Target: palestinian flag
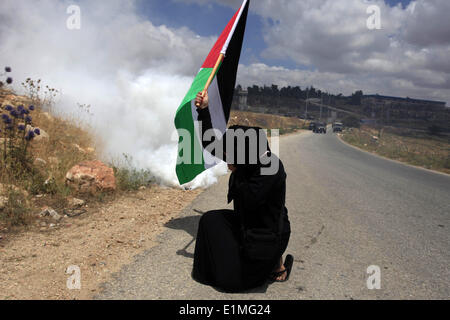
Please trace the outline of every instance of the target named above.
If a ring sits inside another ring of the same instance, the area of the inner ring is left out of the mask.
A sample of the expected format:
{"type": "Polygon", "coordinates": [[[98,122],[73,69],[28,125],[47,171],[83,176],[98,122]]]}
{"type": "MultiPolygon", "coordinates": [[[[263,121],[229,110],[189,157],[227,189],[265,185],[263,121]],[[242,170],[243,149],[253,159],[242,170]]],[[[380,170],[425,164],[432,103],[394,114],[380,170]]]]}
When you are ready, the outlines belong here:
{"type": "Polygon", "coordinates": [[[220,36],[203,64],[192,85],[176,113],[175,124],[179,134],[178,158],[176,172],[181,185],[190,182],[199,174],[215,165],[218,161],[209,153],[203,149],[201,141],[201,134],[198,121],[198,115],[195,104],[195,98],[198,92],[202,92],[221,54],[225,55],[208,89],[209,101],[209,109],[213,128],[217,129],[223,134],[226,130],[229,118],[238,67],[245,30],[249,4],[249,0],[245,0],[240,8],[235,14],[220,36]],[[190,133],[190,141],[184,141],[182,131],[190,133]]]}

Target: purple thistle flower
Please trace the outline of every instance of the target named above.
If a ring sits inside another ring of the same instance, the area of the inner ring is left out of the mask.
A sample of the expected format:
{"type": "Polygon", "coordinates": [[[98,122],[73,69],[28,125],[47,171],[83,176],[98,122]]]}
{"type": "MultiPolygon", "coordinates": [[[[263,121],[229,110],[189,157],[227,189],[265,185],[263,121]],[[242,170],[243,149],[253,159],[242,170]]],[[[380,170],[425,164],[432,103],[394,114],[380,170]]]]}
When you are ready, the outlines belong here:
{"type": "Polygon", "coordinates": [[[13,81],[14,80],[10,77],[9,76],[6,80],[7,85],[8,84],[11,84],[13,81]]]}
{"type": "Polygon", "coordinates": [[[41,133],[39,128],[35,128],[34,131],[34,132],[36,135],[40,135],[41,133]]]}
{"type": "Polygon", "coordinates": [[[13,109],[14,108],[10,105],[7,105],[5,108],[6,111],[12,111],[13,109]]]}
{"type": "Polygon", "coordinates": [[[35,133],[32,131],[28,131],[28,132],[25,137],[26,140],[28,141],[32,140],[35,136],[35,133]]]}
{"type": "Polygon", "coordinates": [[[30,111],[34,111],[35,109],[36,108],[32,105],[30,105],[29,108],[30,111]]]}
{"type": "Polygon", "coordinates": [[[24,131],[25,129],[25,125],[21,124],[18,126],[18,130],[20,131],[24,131]]]}
{"type": "Polygon", "coordinates": [[[21,116],[22,114],[22,119],[24,114],[29,114],[29,111],[26,109],[22,107],[22,108],[18,110],[20,113],[21,116]]]}
{"type": "Polygon", "coordinates": [[[23,110],[24,110],[24,106],[23,105],[19,105],[17,108],[17,109],[19,112],[23,110]]]}
{"type": "Polygon", "coordinates": [[[26,116],[25,118],[25,122],[28,124],[30,124],[32,121],[32,117],[30,116],[26,116]]]}
{"type": "Polygon", "coordinates": [[[18,118],[20,114],[19,113],[17,110],[12,110],[10,113],[11,116],[15,118],[18,118]]]}
{"type": "Polygon", "coordinates": [[[5,124],[11,124],[12,120],[6,115],[2,115],[3,121],[5,124]]]}
{"type": "Polygon", "coordinates": [[[5,71],[8,73],[12,71],[13,70],[9,67],[5,67],[5,71]]]}

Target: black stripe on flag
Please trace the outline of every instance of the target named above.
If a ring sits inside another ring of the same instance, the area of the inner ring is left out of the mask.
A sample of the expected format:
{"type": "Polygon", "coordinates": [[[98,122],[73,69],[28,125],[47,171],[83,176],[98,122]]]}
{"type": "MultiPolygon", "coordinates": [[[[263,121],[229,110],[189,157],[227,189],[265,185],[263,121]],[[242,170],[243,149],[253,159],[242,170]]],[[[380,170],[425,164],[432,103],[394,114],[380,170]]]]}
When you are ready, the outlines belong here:
{"type": "Polygon", "coordinates": [[[222,64],[217,74],[217,80],[221,98],[226,121],[228,123],[235,85],[236,85],[236,79],[239,62],[246,26],[249,5],[250,1],[248,1],[244,9],[231,39],[222,64]]]}

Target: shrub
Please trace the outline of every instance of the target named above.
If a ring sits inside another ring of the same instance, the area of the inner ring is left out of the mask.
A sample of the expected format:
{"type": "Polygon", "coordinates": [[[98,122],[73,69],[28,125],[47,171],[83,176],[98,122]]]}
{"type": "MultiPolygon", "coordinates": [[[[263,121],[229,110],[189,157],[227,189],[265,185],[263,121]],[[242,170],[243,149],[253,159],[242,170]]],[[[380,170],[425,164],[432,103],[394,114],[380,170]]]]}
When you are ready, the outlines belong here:
{"type": "Polygon", "coordinates": [[[25,107],[22,104],[17,107],[6,105],[0,109],[0,133],[2,168],[8,172],[14,175],[20,172],[30,172],[32,169],[32,159],[29,150],[30,143],[36,136],[40,135],[40,129],[32,127],[32,113],[36,108],[32,105],[25,107]]]}
{"type": "Polygon", "coordinates": [[[7,193],[7,200],[2,210],[0,210],[0,216],[2,221],[5,222],[8,227],[13,226],[26,225],[31,218],[31,213],[29,208],[27,205],[27,201],[25,195],[21,192],[10,187],[7,193]]]}
{"type": "Polygon", "coordinates": [[[147,186],[155,181],[154,175],[148,170],[139,170],[133,167],[132,162],[132,157],[126,154],[123,154],[125,162],[119,165],[113,165],[114,175],[115,175],[118,188],[123,191],[138,190],[142,186],[147,186]]]}
{"type": "Polygon", "coordinates": [[[441,134],[442,130],[442,128],[440,128],[440,127],[436,125],[433,125],[429,127],[428,130],[431,135],[435,135],[436,136],[441,134]]]}
{"type": "Polygon", "coordinates": [[[52,109],[54,102],[55,97],[59,94],[58,90],[54,88],[50,88],[47,84],[43,89],[43,84],[41,83],[41,79],[36,80],[30,79],[32,78],[27,78],[25,82],[22,82],[22,85],[27,93],[26,94],[29,98],[37,107],[42,108],[45,106],[48,111],[53,111],[52,109]]]}

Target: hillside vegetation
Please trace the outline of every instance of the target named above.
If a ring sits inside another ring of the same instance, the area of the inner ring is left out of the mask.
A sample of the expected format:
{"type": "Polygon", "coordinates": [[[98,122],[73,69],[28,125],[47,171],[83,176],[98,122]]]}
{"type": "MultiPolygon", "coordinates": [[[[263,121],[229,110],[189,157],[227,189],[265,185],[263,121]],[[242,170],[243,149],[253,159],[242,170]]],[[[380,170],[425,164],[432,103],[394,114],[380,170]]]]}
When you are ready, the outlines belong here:
{"type": "Polygon", "coordinates": [[[353,128],[345,130],[342,137],[346,142],[363,149],[391,159],[426,168],[439,171],[450,174],[450,142],[448,137],[442,136],[431,135],[424,133],[418,133],[414,131],[395,128],[375,128],[368,126],[361,126],[361,129],[353,128]]]}
{"type": "Polygon", "coordinates": [[[232,110],[230,116],[229,125],[238,125],[255,126],[260,127],[264,129],[279,129],[281,134],[285,134],[289,133],[294,132],[301,129],[306,129],[309,124],[309,122],[293,117],[278,116],[276,115],[257,113],[244,111],[240,111],[232,110]]]}
{"type": "Polygon", "coordinates": [[[87,130],[76,125],[77,121],[69,121],[53,115],[49,113],[51,103],[51,99],[43,100],[38,94],[41,87],[40,82],[32,82],[32,90],[28,96],[20,96],[5,88],[0,88],[0,94],[1,136],[0,140],[1,164],[0,168],[1,200],[0,222],[10,227],[27,224],[31,218],[31,214],[45,204],[60,208],[65,206],[67,198],[72,195],[72,190],[65,184],[65,176],[68,170],[76,164],[88,160],[92,160],[96,156],[92,138],[87,130]]]}

